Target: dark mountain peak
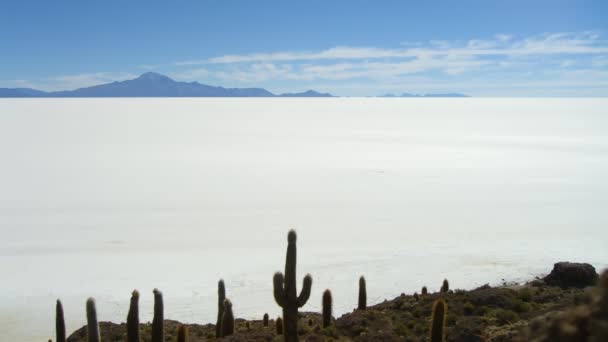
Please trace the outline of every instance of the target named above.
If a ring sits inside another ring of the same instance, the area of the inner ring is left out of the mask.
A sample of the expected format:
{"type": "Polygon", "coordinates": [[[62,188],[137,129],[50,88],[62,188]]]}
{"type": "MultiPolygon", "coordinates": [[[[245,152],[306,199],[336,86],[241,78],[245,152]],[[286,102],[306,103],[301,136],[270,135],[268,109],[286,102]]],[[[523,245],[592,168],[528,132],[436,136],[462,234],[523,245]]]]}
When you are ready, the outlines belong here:
{"type": "Polygon", "coordinates": [[[137,80],[157,81],[173,81],[172,79],[167,76],[158,73],[152,72],[146,72],[138,77],[137,80]]]}

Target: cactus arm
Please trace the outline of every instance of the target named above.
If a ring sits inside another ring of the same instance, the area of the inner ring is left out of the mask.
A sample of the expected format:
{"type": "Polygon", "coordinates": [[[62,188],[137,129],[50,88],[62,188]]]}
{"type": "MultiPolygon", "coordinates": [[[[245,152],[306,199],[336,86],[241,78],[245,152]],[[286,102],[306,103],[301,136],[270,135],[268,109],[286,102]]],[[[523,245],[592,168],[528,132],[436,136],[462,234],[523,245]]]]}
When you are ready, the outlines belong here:
{"type": "Polygon", "coordinates": [[[57,299],[56,306],[56,342],[66,342],[66,331],[65,326],[64,313],[61,301],[57,299]]]}
{"type": "Polygon", "coordinates": [[[87,321],[87,342],[100,342],[100,334],[97,317],[95,302],[94,298],[89,298],[86,303],[87,321]]]}
{"type": "Polygon", "coordinates": [[[285,305],[285,301],[286,295],[284,289],[284,277],[282,273],[278,272],[274,274],[273,280],[273,284],[274,292],[273,290],[275,300],[279,306],[284,307],[285,305]]]}
{"type": "Polygon", "coordinates": [[[305,305],[309,298],[311,293],[312,279],[311,275],[307,274],[304,279],[303,282],[303,287],[299,296],[297,300],[297,304],[299,308],[305,305]]]}

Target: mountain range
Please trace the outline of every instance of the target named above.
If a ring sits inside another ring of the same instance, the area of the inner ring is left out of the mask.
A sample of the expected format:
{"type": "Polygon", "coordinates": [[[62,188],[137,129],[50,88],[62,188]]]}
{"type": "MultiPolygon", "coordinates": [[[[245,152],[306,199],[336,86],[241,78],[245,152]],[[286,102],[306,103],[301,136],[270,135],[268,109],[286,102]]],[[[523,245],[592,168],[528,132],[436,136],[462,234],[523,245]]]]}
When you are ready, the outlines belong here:
{"type": "Polygon", "coordinates": [[[39,98],[110,97],[332,97],[333,95],[326,93],[320,93],[313,90],[297,93],[274,94],[264,88],[227,88],[203,84],[196,82],[179,82],[159,73],[147,72],[134,79],[104,84],[71,90],[47,92],[28,88],[0,88],[0,97],[39,98]]]}

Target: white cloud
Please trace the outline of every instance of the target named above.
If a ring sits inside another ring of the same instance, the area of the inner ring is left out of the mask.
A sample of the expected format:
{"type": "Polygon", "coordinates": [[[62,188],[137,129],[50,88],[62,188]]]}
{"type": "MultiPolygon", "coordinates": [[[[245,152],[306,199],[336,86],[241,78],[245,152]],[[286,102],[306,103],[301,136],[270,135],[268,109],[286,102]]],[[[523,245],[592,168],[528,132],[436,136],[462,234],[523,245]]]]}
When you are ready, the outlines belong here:
{"type": "Polygon", "coordinates": [[[345,60],[393,58],[418,58],[426,56],[441,56],[452,55],[475,57],[495,55],[496,56],[519,56],[553,54],[597,54],[608,53],[608,44],[600,40],[598,34],[590,32],[582,33],[549,33],[516,40],[511,35],[500,34],[489,40],[473,39],[464,43],[436,40],[431,41],[424,47],[418,47],[394,49],[371,47],[356,47],[340,46],[320,51],[312,51],[306,52],[290,51],[219,56],[201,60],[181,61],[173,64],[180,66],[207,64],[223,64],[261,62],[307,61],[316,60],[345,60]]]}

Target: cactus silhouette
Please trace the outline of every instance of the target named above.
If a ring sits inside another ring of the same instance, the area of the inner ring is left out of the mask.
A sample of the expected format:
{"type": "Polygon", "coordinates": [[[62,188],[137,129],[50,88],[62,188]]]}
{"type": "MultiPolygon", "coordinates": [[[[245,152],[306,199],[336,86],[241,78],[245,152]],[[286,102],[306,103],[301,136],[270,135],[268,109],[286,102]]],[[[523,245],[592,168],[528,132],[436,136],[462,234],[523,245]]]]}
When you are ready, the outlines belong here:
{"type": "Polygon", "coordinates": [[[225,292],[225,286],[224,282],[221,278],[218,282],[218,313],[216,325],[216,338],[222,337],[221,336],[221,327],[224,310],[225,292]]]}
{"type": "Polygon", "coordinates": [[[221,337],[229,336],[234,334],[234,318],[231,301],[229,299],[225,299],[224,304],[223,315],[221,325],[221,337]]]}
{"type": "Polygon", "coordinates": [[[269,316],[266,312],[263,317],[263,325],[264,327],[268,327],[269,320],[269,316]]]}
{"type": "Polygon", "coordinates": [[[154,312],[152,324],[152,335],[151,342],[164,342],[164,313],[163,296],[161,291],[157,289],[153,289],[154,299],[154,312]]]}
{"type": "Polygon", "coordinates": [[[283,333],[283,320],[279,316],[275,322],[276,334],[278,335],[282,335],[283,333]]]}
{"type": "Polygon", "coordinates": [[[283,311],[284,328],[284,340],[287,342],[294,342],[298,341],[298,308],[303,306],[310,297],[312,282],[312,277],[308,274],[304,277],[303,287],[299,296],[297,295],[296,284],[296,265],[297,253],[296,244],[297,236],[295,230],[290,230],[288,234],[288,243],[285,267],[285,275],[279,272],[275,273],[273,280],[274,290],[274,298],[278,305],[282,307],[283,311]]]}
{"type": "Polygon", "coordinates": [[[443,283],[442,284],[442,288],[441,286],[440,292],[445,293],[447,293],[449,290],[449,284],[447,279],[444,279],[443,283]]]}
{"type": "Polygon", "coordinates": [[[367,300],[366,285],[366,281],[364,277],[365,276],[361,276],[359,280],[359,288],[358,305],[358,309],[361,310],[365,310],[366,308],[367,300]]]}
{"type": "Polygon", "coordinates": [[[101,338],[100,339],[100,334],[97,317],[95,302],[94,298],[88,298],[86,303],[87,323],[87,342],[100,342],[101,338]]]}
{"type": "Polygon", "coordinates": [[[186,325],[182,325],[184,324],[180,325],[178,329],[177,342],[187,342],[188,340],[188,331],[186,325]]]}
{"type": "Polygon", "coordinates": [[[66,330],[65,326],[64,313],[61,301],[57,299],[56,306],[56,342],[66,342],[66,330]]]}
{"type": "Polygon", "coordinates": [[[324,291],[322,298],[322,312],[323,324],[323,328],[327,328],[331,325],[332,307],[332,298],[331,291],[328,289],[324,291]]]}
{"type": "Polygon", "coordinates": [[[421,295],[423,295],[423,296],[428,294],[428,291],[426,286],[423,286],[421,290],[421,295]]]}
{"type": "Polygon", "coordinates": [[[127,317],[127,342],[140,342],[139,319],[139,292],[136,290],[134,290],[131,297],[129,310],[127,317]]]}
{"type": "Polygon", "coordinates": [[[445,342],[445,326],[447,311],[447,305],[443,299],[439,298],[434,302],[432,311],[430,335],[430,342],[445,342]]]}

